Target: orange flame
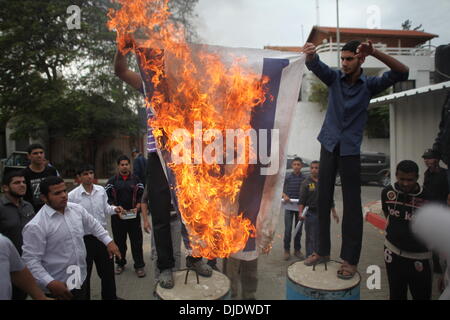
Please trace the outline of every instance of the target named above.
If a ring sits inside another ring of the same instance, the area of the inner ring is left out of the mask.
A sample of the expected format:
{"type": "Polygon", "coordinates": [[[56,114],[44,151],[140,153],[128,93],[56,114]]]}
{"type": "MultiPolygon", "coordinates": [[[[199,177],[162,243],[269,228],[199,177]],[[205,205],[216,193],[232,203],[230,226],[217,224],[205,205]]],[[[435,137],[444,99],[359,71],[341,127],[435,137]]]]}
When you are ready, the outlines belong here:
{"type": "MultiPolygon", "coordinates": [[[[223,133],[228,129],[250,129],[251,112],[253,108],[264,103],[266,96],[266,86],[269,81],[267,77],[263,78],[242,66],[245,59],[235,58],[231,67],[227,67],[218,55],[207,51],[206,47],[198,46],[196,51],[184,41],[183,30],[170,22],[169,0],[118,0],[122,7],[119,11],[110,10],[108,27],[117,31],[118,48],[124,53],[134,49],[140,58],[145,70],[153,73],[152,81],[156,89],[151,99],[146,100],[147,108],[153,107],[156,117],[148,123],[154,130],[155,137],[167,139],[161,147],[171,151],[180,142],[173,138],[175,130],[185,128],[194,139],[194,122],[201,121],[203,133],[210,129],[216,129],[223,133]],[[138,46],[153,49],[155,54],[150,58],[145,56],[134,42],[133,48],[127,48],[127,42],[135,31],[144,32],[146,40],[138,46]],[[166,63],[170,58],[170,68],[166,63]]],[[[195,164],[195,155],[191,153],[190,158],[194,164],[169,164],[175,176],[177,185],[176,192],[181,213],[189,234],[193,255],[211,259],[217,257],[224,258],[243,249],[249,237],[255,237],[256,227],[237,210],[237,199],[244,180],[249,170],[249,164],[222,165],[215,163],[209,164],[203,163],[195,164]]],[[[247,143],[246,158],[256,153],[247,143]]],[[[203,142],[203,146],[215,140],[211,138],[203,142]]]]}

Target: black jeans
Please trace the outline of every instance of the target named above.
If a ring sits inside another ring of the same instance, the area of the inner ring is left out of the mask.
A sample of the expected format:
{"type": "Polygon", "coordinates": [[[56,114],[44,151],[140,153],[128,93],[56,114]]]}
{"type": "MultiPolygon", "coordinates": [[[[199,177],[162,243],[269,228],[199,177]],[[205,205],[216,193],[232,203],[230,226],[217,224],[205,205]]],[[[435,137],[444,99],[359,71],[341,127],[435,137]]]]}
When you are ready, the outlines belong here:
{"type": "Polygon", "coordinates": [[[28,294],[17,287],[13,285],[12,286],[12,300],[26,300],[28,295],[28,294]]]}
{"type": "Polygon", "coordinates": [[[127,245],[126,241],[128,235],[130,239],[132,255],[134,262],[134,267],[135,269],[144,267],[145,265],[143,257],[143,236],[142,232],[140,214],[138,214],[136,218],[127,220],[122,220],[116,215],[111,216],[111,224],[113,236],[114,240],[118,247],[121,253],[122,259],[116,258],[116,264],[123,267],[127,263],[126,259],[127,245]]]}
{"type": "Polygon", "coordinates": [[[96,267],[97,273],[101,280],[101,292],[102,300],[117,300],[114,267],[114,263],[113,259],[110,259],[105,245],[95,237],[90,235],[84,237],[84,241],[87,253],[86,259],[87,265],[87,276],[85,281],[87,293],[87,300],[90,300],[90,279],[94,262],[96,267]]]}
{"type": "Polygon", "coordinates": [[[342,241],[340,258],[352,265],[357,265],[359,262],[362,244],[363,226],[363,221],[361,199],[361,179],[360,175],[361,169],[360,155],[352,156],[340,156],[340,146],[338,145],[333,152],[329,152],[322,146],[321,150],[319,176],[319,185],[318,189],[319,193],[318,202],[319,224],[319,250],[318,254],[322,256],[329,256],[331,250],[330,227],[330,216],[334,193],[336,176],[338,171],[341,177],[343,200],[342,241]]]}
{"type": "Polygon", "coordinates": [[[157,254],[157,266],[159,270],[172,269],[175,264],[175,260],[173,256],[173,251],[170,226],[171,218],[170,211],[173,209],[171,203],[171,196],[169,186],[159,158],[157,153],[148,153],[147,172],[148,200],[149,211],[151,215],[155,242],[155,247],[157,254]]]}

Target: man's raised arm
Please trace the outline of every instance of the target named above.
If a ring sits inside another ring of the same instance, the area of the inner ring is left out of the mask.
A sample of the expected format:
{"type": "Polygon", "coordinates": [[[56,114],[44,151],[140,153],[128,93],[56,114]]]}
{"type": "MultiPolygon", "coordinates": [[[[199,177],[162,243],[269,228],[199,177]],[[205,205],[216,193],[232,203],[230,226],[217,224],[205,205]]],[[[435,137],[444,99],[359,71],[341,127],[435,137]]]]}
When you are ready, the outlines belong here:
{"type": "MultiPolygon", "coordinates": [[[[125,56],[117,49],[114,59],[114,71],[116,75],[122,80],[134,88],[138,90],[142,90],[142,80],[139,74],[130,70],[129,70],[126,56],[125,56]]],[[[133,47],[133,41],[131,40],[127,42],[126,48],[129,48],[133,47]]]]}
{"type": "Polygon", "coordinates": [[[388,55],[381,51],[374,48],[372,43],[369,39],[368,43],[362,43],[358,48],[357,52],[357,56],[366,58],[366,56],[371,55],[385,64],[392,70],[398,72],[405,73],[409,73],[409,68],[405,65],[393,57],[388,55]]]}

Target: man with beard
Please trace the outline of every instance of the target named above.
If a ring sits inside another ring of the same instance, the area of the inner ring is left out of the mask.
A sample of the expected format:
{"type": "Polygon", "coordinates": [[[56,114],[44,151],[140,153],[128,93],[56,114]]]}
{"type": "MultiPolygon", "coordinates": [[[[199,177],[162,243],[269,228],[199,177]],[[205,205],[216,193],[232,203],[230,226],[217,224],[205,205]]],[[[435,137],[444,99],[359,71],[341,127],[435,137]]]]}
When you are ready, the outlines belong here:
{"type": "MultiPolygon", "coordinates": [[[[22,243],[23,245],[22,231],[25,225],[34,217],[35,213],[32,205],[23,199],[27,188],[24,176],[20,171],[14,171],[6,174],[3,178],[2,186],[4,194],[0,196],[0,233],[9,238],[14,245],[20,255],[22,252],[22,243]]],[[[13,300],[25,300],[27,296],[26,293],[15,286],[13,286],[12,297],[13,300]]]]}
{"type": "Polygon", "coordinates": [[[342,279],[351,279],[356,274],[361,252],[363,231],[363,220],[361,200],[361,164],[360,155],[364,129],[367,121],[367,109],[372,98],[396,83],[408,79],[409,68],[394,58],[374,48],[371,41],[364,43],[355,40],[347,43],[341,51],[342,70],[334,70],[322,62],[316,52],[316,47],[311,43],[305,44],[303,51],[306,55],[306,66],[329,88],[329,99],[326,117],[320,133],[318,139],[321,144],[320,169],[319,177],[320,185],[318,200],[319,232],[319,250],[313,257],[313,263],[327,262],[330,258],[331,245],[330,230],[330,211],[334,194],[335,179],[338,171],[342,182],[343,205],[341,257],[343,263],[336,276],[342,279]],[[362,66],[367,56],[372,56],[387,65],[391,70],[379,77],[365,76],[362,66]]]}
{"type": "Polygon", "coordinates": [[[87,273],[86,256],[86,249],[83,239],[86,234],[92,234],[106,246],[110,259],[115,255],[120,258],[120,251],[109,235],[107,230],[80,205],[68,202],[67,188],[63,180],[59,177],[48,177],[41,182],[40,187],[41,196],[45,204],[32,220],[26,225],[23,231],[23,259],[41,288],[51,297],[60,300],[86,300],[86,286],[85,281],[87,273]]]}

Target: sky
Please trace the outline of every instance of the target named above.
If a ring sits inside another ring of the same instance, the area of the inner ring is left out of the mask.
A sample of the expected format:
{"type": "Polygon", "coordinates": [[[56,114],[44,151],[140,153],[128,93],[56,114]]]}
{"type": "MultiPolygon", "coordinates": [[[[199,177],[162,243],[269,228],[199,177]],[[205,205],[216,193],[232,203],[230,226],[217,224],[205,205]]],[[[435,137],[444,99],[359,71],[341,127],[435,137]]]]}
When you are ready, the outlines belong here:
{"type": "MultiPolygon", "coordinates": [[[[197,30],[203,43],[233,47],[239,47],[262,48],[267,45],[284,46],[301,46],[307,38],[313,26],[317,24],[316,0],[199,0],[196,10],[198,17],[196,21],[197,30]]],[[[432,41],[432,45],[450,44],[450,0],[339,0],[340,27],[368,28],[368,22],[379,25],[381,29],[401,29],[401,24],[408,19],[412,20],[414,27],[421,24],[425,32],[436,34],[440,37],[432,41]],[[379,8],[379,20],[376,15],[367,11],[372,6],[379,8]]],[[[336,11],[336,0],[319,0],[319,17],[320,25],[335,27],[337,22],[336,11]]]]}

